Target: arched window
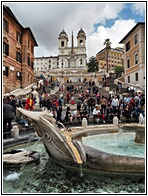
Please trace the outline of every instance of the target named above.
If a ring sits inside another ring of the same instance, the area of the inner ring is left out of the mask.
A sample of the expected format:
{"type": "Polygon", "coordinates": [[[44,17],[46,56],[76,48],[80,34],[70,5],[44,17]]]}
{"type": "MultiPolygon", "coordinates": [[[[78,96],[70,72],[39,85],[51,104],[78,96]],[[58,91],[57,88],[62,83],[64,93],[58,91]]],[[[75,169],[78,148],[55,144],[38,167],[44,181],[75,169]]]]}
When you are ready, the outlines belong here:
{"type": "Polygon", "coordinates": [[[64,41],[61,41],[61,47],[64,47],[64,41]]]}

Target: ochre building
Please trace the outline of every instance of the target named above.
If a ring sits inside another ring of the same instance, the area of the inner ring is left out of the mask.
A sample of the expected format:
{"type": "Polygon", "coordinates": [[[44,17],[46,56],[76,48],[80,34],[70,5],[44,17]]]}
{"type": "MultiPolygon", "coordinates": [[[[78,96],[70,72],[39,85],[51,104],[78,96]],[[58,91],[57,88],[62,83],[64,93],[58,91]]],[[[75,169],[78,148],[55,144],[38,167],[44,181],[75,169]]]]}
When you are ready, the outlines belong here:
{"type": "Polygon", "coordinates": [[[34,47],[38,45],[30,28],[28,27],[24,28],[19,22],[9,7],[5,6],[3,6],[3,93],[9,93],[14,90],[18,88],[24,88],[33,83],[34,81],[34,47]]]}

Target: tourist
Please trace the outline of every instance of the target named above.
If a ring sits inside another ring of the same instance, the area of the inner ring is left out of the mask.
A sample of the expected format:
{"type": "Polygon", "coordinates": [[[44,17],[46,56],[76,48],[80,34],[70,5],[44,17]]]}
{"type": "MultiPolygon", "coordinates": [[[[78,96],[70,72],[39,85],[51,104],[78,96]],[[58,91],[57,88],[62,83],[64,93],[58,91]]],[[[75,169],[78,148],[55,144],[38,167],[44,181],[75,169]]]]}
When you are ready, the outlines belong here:
{"type": "Polygon", "coordinates": [[[135,117],[138,124],[139,121],[139,117],[140,113],[144,116],[144,111],[141,106],[140,104],[138,107],[136,107],[135,111],[133,113],[133,117],[135,117]]]}
{"type": "Polygon", "coordinates": [[[28,98],[26,100],[26,107],[25,105],[26,109],[27,110],[34,110],[34,102],[33,95],[31,93],[28,98]]]}
{"type": "Polygon", "coordinates": [[[87,123],[88,121],[89,115],[86,109],[84,108],[81,114],[81,119],[82,121],[84,117],[85,118],[87,119],[87,123]]]}
{"type": "Polygon", "coordinates": [[[63,94],[60,94],[60,97],[58,101],[59,105],[59,108],[61,108],[61,110],[64,103],[63,94]]]}
{"type": "Polygon", "coordinates": [[[100,122],[101,112],[101,107],[98,105],[96,105],[93,111],[93,114],[94,122],[98,122],[96,123],[100,122]]]}
{"type": "Polygon", "coordinates": [[[16,99],[16,107],[21,107],[22,109],[22,101],[20,96],[19,95],[16,99]]]}
{"type": "Polygon", "coordinates": [[[49,110],[49,112],[52,108],[52,104],[50,96],[47,96],[46,103],[47,110],[49,110]]]}
{"type": "Polygon", "coordinates": [[[79,110],[81,110],[81,106],[82,102],[83,101],[79,100],[77,102],[77,110],[81,111],[79,110]]]}
{"type": "Polygon", "coordinates": [[[107,101],[106,97],[102,96],[101,100],[100,98],[101,109],[104,114],[106,113],[107,101]]]}
{"type": "Polygon", "coordinates": [[[25,109],[26,103],[26,98],[27,97],[23,96],[21,101],[22,103],[22,108],[25,109]]]}
{"type": "Polygon", "coordinates": [[[62,116],[62,108],[60,107],[57,111],[57,121],[61,122],[62,124],[64,122],[64,118],[62,116]]]}
{"type": "Polygon", "coordinates": [[[120,117],[120,108],[121,107],[117,106],[113,109],[114,116],[118,116],[117,117],[119,121],[120,122],[121,122],[120,117]]]}
{"type": "Polygon", "coordinates": [[[52,113],[54,120],[55,118],[57,122],[57,113],[56,109],[52,108],[51,115],[52,113]]]}
{"type": "Polygon", "coordinates": [[[52,107],[51,105],[52,109],[55,109],[57,111],[59,107],[59,103],[57,99],[57,96],[55,96],[52,101],[52,107]]]}
{"type": "Polygon", "coordinates": [[[125,108],[128,103],[130,103],[130,99],[129,94],[126,94],[123,99],[123,107],[125,108]]]}
{"type": "Polygon", "coordinates": [[[12,119],[13,119],[15,115],[15,111],[13,107],[5,101],[7,100],[5,99],[3,99],[3,138],[6,138],[10,136],[11,134],[10,132],[12,128],[12,124],[10,123],[12,123],[12,119]]]}
{"type": "Polygon", "coordinates": [[[131,109],[129,105],[126,105],[125,109],[124,110],[124,116],[126,117],[127,121],[128,123],[130,119],[131,122],[131,109]]]}
{"type": "Polygon", "coordinates": [[[73,114],[73,117],[74,121],[80,123],[81,121],[81,117],[80,110],[78,109],[76,110],[74,110],[72,116],[73,114]]]}
{"type": "Polygon", "coordinates": [[[16,115],[16,97],[14,95],[10,95],[10,101],[9,103],[14,109],[16,115]]]}
{"type": "Polygon", "coordinates": [[[117,106],[118,108],[119,104],[119,101],[116,95],[115,95],[112,100],[111,104],[113,108],[113,110],[115,110],[117,106]]]}
{"type": "Polygon", "coordinates": [[[44,94],[41,93],[38,95],[39,99],[39,107],[42,108],[42,103],[43,99],[42,95],[44,94]]]}
{"type": "Polygon", "coordinates": [[[65,119],[66,121],[71,123],[72,124],[73,117],[72,116],[69,105],[66,109],[66,114],[65,119]]]}
{"type": "Polygon", "coordinates": [[[111,121],[113,120],[114,114],[112,105],[111,104],[108,108],[107,106],[107,111],[106,118],[111,121]]]}
{"type": "Polygon", "coordinates": [[[87,103],[88,105],[88,111],[89,113],[92,112],[96,104],[96,99],[93,97],[88,97],[87,103]]]}
{"type": "Polygon", "coordinates": [[[42,109],[43,111],[46,107],[47,109],[47,97],[43,97],[42,102],[42,109]]]}
{"type": "Polygon", "coordinates": [[[75,96],[71,95],[71,99],[70,99],[71,101],[71,105],[74,105],[75,103],[74,97],[75,96]]]}
{"type": "Polygon", "coordinates": [[[71,97],[68,91],[66,91],[66,98],[67,102],[65,103],[69,104],[69,99],[70,101],[71,97]]]}
{"type": "Polygon", "coordinates": [[[100,100],[101,96],[100,92],[98,91],[96,95],[96,100],[97,104],[100,104],[100,100]]]}

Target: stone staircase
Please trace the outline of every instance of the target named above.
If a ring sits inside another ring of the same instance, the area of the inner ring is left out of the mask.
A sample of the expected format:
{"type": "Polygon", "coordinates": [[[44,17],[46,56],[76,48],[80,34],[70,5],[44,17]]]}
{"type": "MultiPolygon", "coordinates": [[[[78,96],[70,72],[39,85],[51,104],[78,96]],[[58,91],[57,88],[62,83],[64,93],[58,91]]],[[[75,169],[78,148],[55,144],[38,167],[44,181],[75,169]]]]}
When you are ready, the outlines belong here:
{"type": "MultiPolygon", "coordinates": [[[[114,79],[113,76],[110,80],[110,78],[106,79],[106,83],[108,87],[109,85],[110,92],[112,90],[116,90],[117,86],[118,85],[114,83],[114,79]]],[[[121,87],[123,88],[121,88],[121,93],[126,93],[126,88],[121,87]]]]}
{"type": "MultiPolygon", "coordinates": [[[[114,91],[117,87],[117,86],[114,82],[114,78],[108,78],[107,80],[106,78],[106,83],[108,87],[105,87],[104,84],[105,84],[104,81],[98,82],[100,83],[96,86],[99,86],[99,92],[106,97],[110,96],[109,95],[109,91],[114,89],[114,91]]],[[[73,85],[74,87],[75,88],[81,86],[83,90],[83,92],[87,92],[86,91],[89,86],[82,82],[74,82],[70,83],[64,83],[65,89],[64,87],[64,92],[62,92],[65,96],[66,94],[67,86],[69,86],[73,85]]],[[[56,91],[54,90],[51,92],[49,92],[49,87],[47,86],[46,85],[45,90],[46,92],[50,94],[51,98],[52,98],[56,96],[57,96],[58,99],[60,95],[57,91],[57,88],[56,91]],[[56,94],[54,93],[57,92],[56,94]]],[[[76,94],[74,94],[75,101],[78,100],[78,95],[76,94]]],[[[123,93],[127,92],[126,91],[126,88],[122,88],[121,91],[123,93]]],[[[37,92],[39,93],[43,92],[41,91],[43,90],[39,91],[37,92]]]]}

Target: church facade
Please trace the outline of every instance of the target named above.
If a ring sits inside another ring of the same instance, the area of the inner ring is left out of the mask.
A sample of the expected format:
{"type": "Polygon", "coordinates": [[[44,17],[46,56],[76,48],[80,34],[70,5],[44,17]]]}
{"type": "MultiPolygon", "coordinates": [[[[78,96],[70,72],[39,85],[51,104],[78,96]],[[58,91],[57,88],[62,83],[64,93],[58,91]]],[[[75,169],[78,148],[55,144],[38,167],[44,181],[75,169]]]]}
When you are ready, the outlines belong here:
{"type": "Polygon", "coordinates": [[[43,72],[47,73],[48,71],[51,72],[55,70],[57,71],[63,70],[85,69],[87,66],[86,67],[87,62],[86,47],[86,35],[83,29],[82,28],[78,31],[77,36],[77,46],[74,46],[74,36],[72,31],[71,40],[69,44],[69,39],[67,33],[66,34],[65,30],[62,30],[58,37],[59,43],[58,52],[58,56],[51,56],[47,57],[41,56],[43,57],[38,57],[34,58],[34,65],[35,73],[42,72],[43,72]]]}
{"type": "Polygon", "coordinates": [[[71,40],[71,44],[69,47],[68,43],[69,41],[67,33],[63,30],[59,35],[58,40],[59,38],[59,53],[58,58],[59,56],[59,67],[70,68],[82,68],[86,67],[86,59],[87,55],[86,54],[86,35],[83,29],[81,28],[77,34],[77,46],[74,46],[74,40],[73,31],[72,33],[71,40]]]}

